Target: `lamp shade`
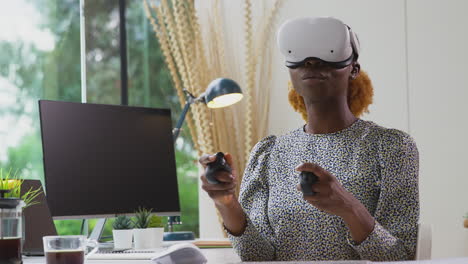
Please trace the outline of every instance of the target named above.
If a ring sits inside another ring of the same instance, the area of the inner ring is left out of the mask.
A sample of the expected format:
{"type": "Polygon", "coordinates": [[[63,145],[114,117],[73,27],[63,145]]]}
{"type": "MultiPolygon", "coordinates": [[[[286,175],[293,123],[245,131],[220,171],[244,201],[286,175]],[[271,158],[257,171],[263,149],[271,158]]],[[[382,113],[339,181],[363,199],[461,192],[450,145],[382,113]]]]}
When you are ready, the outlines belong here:
{"type": "Polygon", "coordinates": [[[219,78],[212,81],[208,86],[205,93],[205,102],[209,108],[219,108],[228,106],[238,102],[242,99],[243,95],[241,89],[238,84],[234,81],[230,79],[226,78],[219,78]]]}

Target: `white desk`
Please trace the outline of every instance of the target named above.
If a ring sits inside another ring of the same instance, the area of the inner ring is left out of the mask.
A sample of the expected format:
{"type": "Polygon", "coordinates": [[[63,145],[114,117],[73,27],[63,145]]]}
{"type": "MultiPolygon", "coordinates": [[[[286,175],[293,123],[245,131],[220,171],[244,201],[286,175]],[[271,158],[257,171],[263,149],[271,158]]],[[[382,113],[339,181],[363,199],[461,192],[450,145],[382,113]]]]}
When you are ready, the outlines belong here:
{"type": "MultiPolygon", "coordinates": [[[[208,260],[208,264],[238,264],[243,263],[234,251],[230,248],[219,248],[217,249],[202,249],[203,253],[208,260]]],[[[441,259],[437,260],[413,261],[389,262],[374,262],[380,264],[388,263],[395,264],[468,264],[468,257],[464,258],[441,259]]],[[[308,264],[362,264],[373,263],[369,261],[317,261],[301,262],[295,261],[293,262],[247,262],[250,264],[268,264],[266,263],[287,264],[301,263],[308,264]]],[[[87,264],[111,264],[115,263],[128,264],[151,264],[151,261],[147,260],[92,260],[84,262],[87,264]]],[[[23,257],[23,264],[45,264],[45,259],[42,257],[23,257]]]]}
{"type": "MultiPolygon", "coordinates": [[[[208,260],[208,264],[233,264],[242,263],[240,259],[237,255],[232,248],[220,248],[216,249],[202,249],[203,253],[208,260]]],[[[102,264],[121,263],[134,264],[132,263],[139,264],[149,264],[152,262],[149,260],[89,260],[84,262],[87,264],[102,264]]],[[[45,264],[45,260],[44,257],[23,257],[23,264],[45,264]]]]}

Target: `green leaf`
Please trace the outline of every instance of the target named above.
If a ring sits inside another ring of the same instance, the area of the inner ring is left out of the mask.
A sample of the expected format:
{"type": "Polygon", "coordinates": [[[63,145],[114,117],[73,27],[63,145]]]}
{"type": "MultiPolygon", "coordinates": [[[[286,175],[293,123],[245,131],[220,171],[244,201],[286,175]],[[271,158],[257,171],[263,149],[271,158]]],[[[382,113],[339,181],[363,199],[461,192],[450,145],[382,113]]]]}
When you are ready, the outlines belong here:
{"type": "Polygon", "coordinates": [[[143,229],[148,228],[151,215],[153,209],[140,208],[140,206],[136,212],[135,210],[135,221],[133,222],[135,227],[136,228],[143,229]]]}
{"type": "Polygon", "coordinates": [[[4,196],[7,197],[18,198],[23,200],[25,204],[25,208],[39,203],[34,201],[42,192],[39,188],[35,189],[31,188],[21,196],[21,187],[24,181],[24,180],[20,178],[18,174],[18,170],[15,170],[12,174],[13,168],[10,168],[7,173],[3,168],[0,168],[0,189],[7,190],[11,191],[4,196]]]}
{"type": "Polygon", "coordinates": [[[133,224],[131,218],[123,215],[117,217],[113,224],[113,229],[116,230],[124,230],[131,229],[133,228],[133,224]]]}
{"type": "Polygon", "coordinates": [[[148,227],[151,228],[159,228],[164,227],[163,220],[164,219],[160,216],[156,216],[158,215],[153,214],[150,218],[148,227]]]}

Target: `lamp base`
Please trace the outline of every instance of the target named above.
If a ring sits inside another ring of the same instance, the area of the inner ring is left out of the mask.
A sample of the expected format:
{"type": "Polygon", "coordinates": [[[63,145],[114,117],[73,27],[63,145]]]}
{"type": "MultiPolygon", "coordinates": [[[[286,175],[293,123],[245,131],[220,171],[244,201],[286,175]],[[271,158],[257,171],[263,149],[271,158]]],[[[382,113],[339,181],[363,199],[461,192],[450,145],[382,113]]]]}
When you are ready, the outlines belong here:
{"type": "Polygon", "coordinates": [[[178,241],[191,240],[195,240],[195,235],[193,232],[189,231],[180,231],[178,232],[166,232],[165,231],[163,240],[166,241],[178,241]]]}

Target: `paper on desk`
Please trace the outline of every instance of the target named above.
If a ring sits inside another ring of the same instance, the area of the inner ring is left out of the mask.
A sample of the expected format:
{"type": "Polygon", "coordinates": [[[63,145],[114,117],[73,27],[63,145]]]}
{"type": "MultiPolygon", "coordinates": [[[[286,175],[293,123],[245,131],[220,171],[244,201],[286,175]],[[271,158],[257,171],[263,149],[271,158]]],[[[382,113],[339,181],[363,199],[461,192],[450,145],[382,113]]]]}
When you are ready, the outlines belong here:
{"type": "Polygon", "coordinates": [[[207,262],[206,258],[197,246],[196,246],[191,243],[180,243],[170,247],[166,250],[162,252],[156,254],[154,258],[151,259],[153,264],[203,264],[207,262]]]}

